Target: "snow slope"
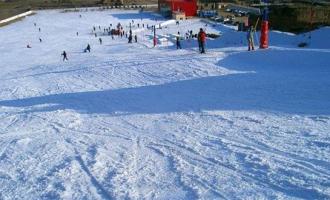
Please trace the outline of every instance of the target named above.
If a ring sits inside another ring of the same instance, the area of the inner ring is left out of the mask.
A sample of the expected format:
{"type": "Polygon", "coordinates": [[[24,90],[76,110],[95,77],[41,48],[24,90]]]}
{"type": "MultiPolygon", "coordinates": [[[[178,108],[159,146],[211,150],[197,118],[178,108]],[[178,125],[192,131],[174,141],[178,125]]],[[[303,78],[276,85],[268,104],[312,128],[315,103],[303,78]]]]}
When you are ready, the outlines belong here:
{"type": "Polygon", "coordinates": [[[312,33],[311,47],[301,49],[296,46],[305,38],[301,36],[271,31],[271,49],[246,52],[245,34],[221,25],[213,26],[197,19],[181,22],[179,26],[168,22],[153,14],[119,10],[70,12],[66,13],[56,10],[40,12],[23,20],[0,29],[1,52],[0,75],[0,199],[330,199],[330,66],[329,61],[330,45],[326,38],[330,33],[329,28],[323,28],[312,33]],[[198,54],[195,40],[183,41],[184,50],[176,50],[173,45],[174,36],[179,31],[182,36],[188,30],[198,31],[201,26],[208,32],[221,33],[221,38],[207,41],[207,55],[198,54]],[[102,34],[104,27],[121,22],[126,29],[133,18],[133,29],[138,36],[139,43],[127,44],[126,38],[112,38],[102,34]],[[160,47],[152,48],[152,34],[150,30],[138,28],[137,23],[152,25],[163,23],[168,27],[156,30],[158,39],[164,41],[160,47]],[[63,63],[60,55],[64,49],[68,52],[69,61],[63,63]],[[97,28],[97,33],[103,40],[102,46],[92,32],[93,25],[97,28]],[[87,43],[91,44],[92,53],[82,53],[87,43]],[[31,49],[26,48],[27,43],[31,45],[31,49]]]}

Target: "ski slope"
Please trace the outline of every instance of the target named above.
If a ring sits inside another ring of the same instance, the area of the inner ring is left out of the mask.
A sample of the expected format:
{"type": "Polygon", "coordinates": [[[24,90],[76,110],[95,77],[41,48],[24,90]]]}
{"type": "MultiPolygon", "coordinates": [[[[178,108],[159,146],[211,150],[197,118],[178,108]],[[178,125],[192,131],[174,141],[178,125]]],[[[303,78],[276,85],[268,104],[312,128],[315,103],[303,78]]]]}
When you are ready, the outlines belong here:
{"type": "Polygon", "coordinates": [[[196,199],[330,199],[330,43],[328,39],[330,29],[326,27],[313,32],[310,40],[304,35],[294,35],[275,31],[270,33],[271,49],[247,52],[245,33],[236,32],[232,27],[211,24],[195,19],[181,22],[178,26],[153,13],[117,10],[84,10],[80,12],[42,11],[19,22],[0,28],[0,84],[0,199],[196,199]],[[221,38],[207,40],[207,54],[200,55],[195,40],[182,41],[183,50],[175,50],[175,36],[179,31],[182,37],[187,30],[192,30],[196,33],[202,27],[209,33],[221,33],[221,38]],[[138,43],[128,44],[127,39],[103,35],[103,28],[121,23],[127,32],[130,21],[134,20],[133,31],[138,37],[138,43]],[[150,25],[166,25],[161,29],[157,29],[158,47],[152,48],[152,31],[141,27],[142,23],[150,25]],[[297,48],[298,43],[306,41],[311,45],[306,48],[297,48]],[[63,62],[61,56],[64,49],[70,60],[63,62]],[[91,53],[82,53],[89,42],[92,49],[91,53]],[[93,25],[98,37],[94,36],[93,25]],[[99,44],[99,36],[104,44],[99,44]],[[32,48],[25,48],[28,43],[32,48]]]}

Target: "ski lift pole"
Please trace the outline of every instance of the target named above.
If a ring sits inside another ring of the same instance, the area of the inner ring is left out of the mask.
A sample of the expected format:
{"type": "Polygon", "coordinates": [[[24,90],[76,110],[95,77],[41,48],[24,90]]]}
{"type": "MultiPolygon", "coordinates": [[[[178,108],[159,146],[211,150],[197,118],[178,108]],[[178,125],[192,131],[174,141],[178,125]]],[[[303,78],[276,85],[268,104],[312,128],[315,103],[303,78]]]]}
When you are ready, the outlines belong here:
{"type": "Polygon", "coordinates": [[[254,27],[253,26],[253,31],[257,32],[256,31],[256,29],[260,19],[260,17],[258,17],[254,27]]]}
{"type": "Polygon", "coordinates": [[[309,40],[310,44],[308,45],[311,45],[312,34],[313,22],[314,12],[313,8],[315,1],[316,0],[311,0],[311,4],[310,15],[310,29],[309,40]]]}
{"type": "Polygon", "coordinates": [[[156,25],[154,25],[153,29],[154,27],[154,32],[153,43],[154,47],[155,47],[157,43],[156,38],[156,25]]]}
{"type": "Polygon", "coordinates": [[[257,32],[257,28],[260,18],[261,17],[258,17],[256,22],[254,26],[252,32],[253,30],[254,36],[252,39],[253,39],[253,43],[255,44],[255,41],[257,41],[257,45],[259,46],[259,42],[257,38],[258,38],[257,32]],[[256,40],[255,39],[256,37],[256,40]]]}

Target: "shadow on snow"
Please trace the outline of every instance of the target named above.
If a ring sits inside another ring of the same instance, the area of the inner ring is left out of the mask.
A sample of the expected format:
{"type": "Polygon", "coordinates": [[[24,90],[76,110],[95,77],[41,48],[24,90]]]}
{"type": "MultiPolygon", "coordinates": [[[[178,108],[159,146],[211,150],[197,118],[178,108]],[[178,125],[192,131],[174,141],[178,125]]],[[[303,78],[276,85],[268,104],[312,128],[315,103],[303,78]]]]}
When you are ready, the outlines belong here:
{"type": "Polygon", "coordinates": [[[0,106],[21,107],[30,107],[30,112],[54,111],[60,109],[71,109],[85,113],[114,114],[149,114],[193,111],[198,112],[204,110],[248,110],[281,112],[291,114],[301,114],[330,115],[330,95],[329,91],[330,85],[330,69],[327,65],[327,58],[329,53],[314,52],[288,51],[287,54],[277,50],[265,51],[234,53],[222,60],[217,64],[232,70],[244,71],[246,72],[222,76],[217,76],[186,80],[158,85],[152,85],[140,87],[111,90],[59,94],[21,99],[0,101],[0,106]],[[263,62],[257,62],[262,55],[270,59],[263,62]],[[282,60],[287,60],[288,65],[282,66],[282,60]],[[312,58],[317,55],[318,59],[312,58]],[[304,57],[303,62],[300,57],[304,57]]]}

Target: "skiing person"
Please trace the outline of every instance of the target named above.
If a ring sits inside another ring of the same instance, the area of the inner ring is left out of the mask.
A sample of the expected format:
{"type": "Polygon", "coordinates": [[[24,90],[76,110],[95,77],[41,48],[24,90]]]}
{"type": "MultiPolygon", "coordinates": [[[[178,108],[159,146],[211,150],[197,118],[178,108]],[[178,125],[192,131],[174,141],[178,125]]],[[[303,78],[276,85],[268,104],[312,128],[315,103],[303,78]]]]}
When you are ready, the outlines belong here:
{"type": "Polygon", "coordinates": [[[27,44],[27,48],[33,48],[28,44],[27,44]]]}
{"type": "Polygon", "coordinates": [[[182,49],[180,40],[180,36],[178,35],[176,38],[176,45],[177,49],[182,49]]]}
{"type": "Polygon", "coordinates": [[[100,45],[102,45],[102,39],[100,37],[99,40],[100,45]]]}
{"type": "Polygon", "coordinates": [[[134,36],[135,42],[136,44],[138,41],[137,42],[138,38],[137,40],[137,35],[134,36]]]}
{"type": "Polygon", "coordinates": [[[200,32],[198,34],[198,40],[200,49],[200,53],[203,53],[201,54],[205,53],[205,46],[206,38],[206,34],[202,28],[200,28],[200,32]]]}
{"type": "Polygon", "coordinates": [[[200,53],[201,51],[202,48],[201,47],[201,42],[199,33],[198,32],[197,38],[199,50],[200,53]]]}
{"type": "Polygon", "coordinates": [[[132,35],[131,33],[128,37],[128,43],[132,43],[132,38],[133,40],[132,35]]]}
{"type": "Polygon", "coordinates": [[[68,60],[67,55],[67,54],[64,50],[62,54],[61,54],[63,57],[63,61],[68,60]]]}
{"type": "Polygon", "coordinates": [[[251,25],[248,30],[247,33],[248,49],[248,51],[254,50],[254,39],[253,35],[254,33],[254,29],[252,25],[251,25]]]}
{"type": "Polygon", "coordinates": [[[39,40],[40,44],[42,41],[42,39],[40,37],[39,40]]]}
{"type": "Polygon", "coordinates": [[[88,44],[84,51],[84,52],[88,52],[86,51],[90,52],[91,50],[90,44],[88,44]]]}

